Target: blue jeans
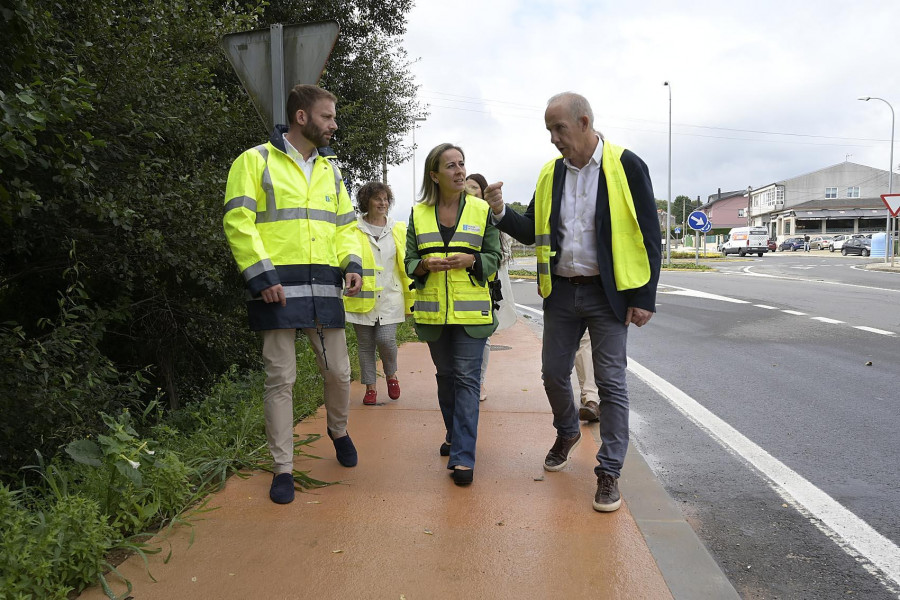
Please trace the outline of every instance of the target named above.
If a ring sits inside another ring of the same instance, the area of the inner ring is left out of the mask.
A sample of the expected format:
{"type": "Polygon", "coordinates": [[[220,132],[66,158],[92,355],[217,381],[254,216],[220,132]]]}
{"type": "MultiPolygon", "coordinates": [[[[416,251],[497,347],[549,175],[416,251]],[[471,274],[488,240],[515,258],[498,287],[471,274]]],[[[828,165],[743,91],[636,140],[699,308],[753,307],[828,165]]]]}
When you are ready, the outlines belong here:
{"type": "Polygon", "coordinates": [[[446,441],[451,444],[448,465],[450,469],[458,465],[473,468],[475,463],[475,450],[479,412],[480,372],[483,353],[486,339],[470,338],[462,325],[449,325],[443,327],[439,340],[427,342],[436,370],[436,377],[439,403],[446,429],[446,441]]]}
{"type": "Polygon", "coordinates": [[[543,301],[544,325],[542,356],[542,376],[546,393],[554,416],[553,424],[560,436],[571,437],[580,431],[578,410],[574,401],[571,379],[575,356],[586,328],[590,332],[595,380],[599,395],[601,446],[596,457],[599,464],[595,469],[597,476],[602,471],[619,478],[629,440],[629,407],[626,380],[627,358],[626,354],[627,328],[614,314],[600,285],[574,285],[566,280],[554,278],[551,295],[543,301]]]}

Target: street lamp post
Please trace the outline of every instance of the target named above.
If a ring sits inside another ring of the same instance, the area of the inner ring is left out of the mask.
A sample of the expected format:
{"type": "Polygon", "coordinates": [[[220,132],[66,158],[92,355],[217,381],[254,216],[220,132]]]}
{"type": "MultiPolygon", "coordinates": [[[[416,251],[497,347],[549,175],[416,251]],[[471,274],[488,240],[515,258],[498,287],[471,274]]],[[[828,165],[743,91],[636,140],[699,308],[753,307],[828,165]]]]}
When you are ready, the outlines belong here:
{"type": "Polygon", "coordinates": [[[671,205],[671,185],[672,157],[671,143],[672,129],[672,105],[671,86],[669,81],[665,81],[663,85],[668,88],[669,102],[668,148],[668,189],[666,217],[665,225],[666,239],[666,263],[671,264],[671,249],[670,251],[671,241],[669,232],[671,205]]]}
{"type": "MultiPolygon", "coordinates": [[[[857,99],[863,101],[868,101],[872,99],[879,100],[887,104],[891,111],[892,118],[891,133],[890,158],[889,167],[889,189],[888,193],[892,194],[893,166],[894,130],[895,115],[892,105],[886,100],[881,97],[861,97],[857,99]]],[[[887,211],[886,231],[885,254],[885,262],[889,262],[893,266],[894,247],[892,236],[892,224],[893,220],[891,215],[890,208],[887,211]]]]}
{"type": "Polygon", "coordinates": [[[427,121],[425,117],[413,117],[412,138],[412,179],[413,187],[412,202],[415,203],[416,199],[416,174],[415,157],[416,153],[415,132],[416,128],[418,127],[417,122],[427,121]]]}

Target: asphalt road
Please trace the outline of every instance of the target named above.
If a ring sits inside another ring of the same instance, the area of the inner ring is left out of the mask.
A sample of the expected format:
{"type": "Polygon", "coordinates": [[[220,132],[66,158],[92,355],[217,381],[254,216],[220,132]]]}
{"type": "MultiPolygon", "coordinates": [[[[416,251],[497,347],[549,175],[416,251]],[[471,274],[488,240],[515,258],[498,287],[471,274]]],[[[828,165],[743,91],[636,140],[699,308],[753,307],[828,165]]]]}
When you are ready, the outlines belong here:
{"type": "MultiPolygon", "coordinates": [[[[629,349],[633,440],[743,598],[887,599],[900,596],[900,440],[900,274],[860,270],[870,260],[822,253],[781,253],[756,259],[716,262],[717,273],[663,272],[658,299],[658,312],[647,327],[630,329],[629,349]]],[[[534,281],[513,284],[520,313],[539,320],[540,303],[534,281]]]]}

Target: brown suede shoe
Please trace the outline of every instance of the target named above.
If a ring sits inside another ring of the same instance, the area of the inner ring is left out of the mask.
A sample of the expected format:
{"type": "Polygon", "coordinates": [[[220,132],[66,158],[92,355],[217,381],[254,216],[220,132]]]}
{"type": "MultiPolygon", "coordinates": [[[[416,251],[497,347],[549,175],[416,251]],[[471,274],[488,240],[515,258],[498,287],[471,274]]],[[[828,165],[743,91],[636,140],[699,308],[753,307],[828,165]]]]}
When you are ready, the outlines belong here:
{"type": "Polygon", "coordinates": [[[600,412],[598,403],[594,401],[590,400],[582,405],[579,410],[579,419],[584,421],[593,422],[599,422],[600,418],[600,412]]]}
{"type": "Polygon", "coordinates": [[[580,442],[582,436],[580,432],[573,437],[569,438],[564,438],[558,435],[553,446],[546,456],[544,464],[544,470],[553,472],[558,471],[564,468],[574,450],[580,442]]]}

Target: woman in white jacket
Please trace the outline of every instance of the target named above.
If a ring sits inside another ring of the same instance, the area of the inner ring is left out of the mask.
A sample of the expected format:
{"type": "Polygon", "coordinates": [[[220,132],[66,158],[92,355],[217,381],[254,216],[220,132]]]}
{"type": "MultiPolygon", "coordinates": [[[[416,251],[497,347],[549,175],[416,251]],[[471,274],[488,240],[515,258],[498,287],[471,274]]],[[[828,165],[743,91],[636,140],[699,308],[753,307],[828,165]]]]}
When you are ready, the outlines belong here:
{"type": "Polygon", "coordinates": [[[362,404],[371,405],[377,404],[376,377],[376,347],[381,358],[390,399],[395,400],[401,395],[397,374],[397,347],[396,336],[397,324],[404,322],[413,302],[409,288],[410,280],[405,273],[404,258],[407,224],[393,220],[388,214],[394,200],[389,186],[379,182],[368,182],[357,193],[358,216],[357,223],[358,252],[363,264],[363,287],[357,296],[344,298],[347,321],[353,324],[357,336],[361,381],[367,387],[362,404]]]}

